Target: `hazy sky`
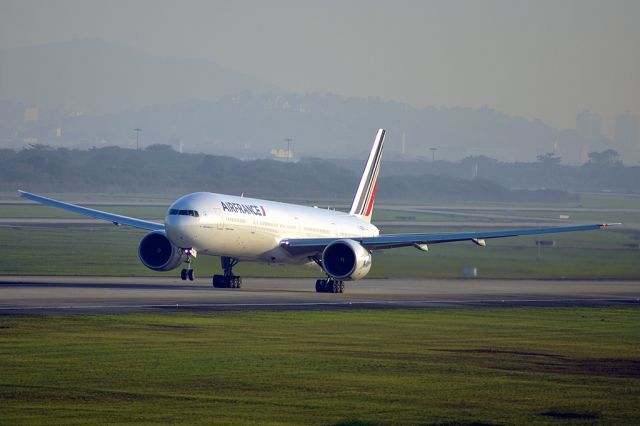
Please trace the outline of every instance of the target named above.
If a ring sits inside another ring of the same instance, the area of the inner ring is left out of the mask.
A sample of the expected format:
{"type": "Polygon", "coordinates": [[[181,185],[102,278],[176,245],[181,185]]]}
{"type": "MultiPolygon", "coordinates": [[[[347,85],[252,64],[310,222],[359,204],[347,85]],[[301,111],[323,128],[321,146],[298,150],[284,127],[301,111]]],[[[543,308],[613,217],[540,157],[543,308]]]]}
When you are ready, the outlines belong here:
{"type": "Polygon", "coordinates": [[[360,96],[373,96],[407,102],[415,106],[488,106],[507,113],[540,119],[554,126],[574,128],[576,111],[586,109],[603,114],[605,131],[612,127],[613,115],[628,110],[640,114],[640,0],[462,1],[274,1],[58,0],[54,1],[0,0],[0,48],[5,48],[91,37],[128,45],[148,53],[166,56],[204,57],[285,89],[303,92],[315,91],[360,96]]]}

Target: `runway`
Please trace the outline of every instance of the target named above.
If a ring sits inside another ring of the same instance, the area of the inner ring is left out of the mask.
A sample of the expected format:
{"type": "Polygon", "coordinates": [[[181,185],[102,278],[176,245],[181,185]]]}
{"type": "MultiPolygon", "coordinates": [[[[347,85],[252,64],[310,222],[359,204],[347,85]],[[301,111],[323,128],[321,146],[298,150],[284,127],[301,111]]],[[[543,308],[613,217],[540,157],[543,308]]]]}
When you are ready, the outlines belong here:
{"type": "Polygon", "coordinates": [[[293,278],[245,278],[242,289],[212,289],[209,279],[202,278],[192,282],[183,282],[171,277],[144,278],[100,277],[0,276],[0,315],[25,314],[147,312],[188,310],[193,311],[298,310],[471,307],[518,307],[609,306],[640,306],[640,281],[567,281],[456,279],[371,279],[348,283],[344,294],[323,294],[314,292],[314,280],[293,278]]]}

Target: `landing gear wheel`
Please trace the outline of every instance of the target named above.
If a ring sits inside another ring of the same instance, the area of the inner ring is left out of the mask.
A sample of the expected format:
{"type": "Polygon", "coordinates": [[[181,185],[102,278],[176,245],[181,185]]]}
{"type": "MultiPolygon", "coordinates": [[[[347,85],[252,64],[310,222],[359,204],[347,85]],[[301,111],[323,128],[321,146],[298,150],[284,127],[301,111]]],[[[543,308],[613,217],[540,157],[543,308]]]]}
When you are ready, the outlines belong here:
{"type": "Polygon", "coordinates": [[[330,279],[324,280],[326,279],[320,279],[316,281],[316,292],[321,293],[344,293],[344,282],[339,280],[330,279]]]}
{"type": "Polygon", "coordinates": [[[192,248],[182,249],[183,253],[186,257],[184,261],[187,267],[181,270],[180,278],[184,281],[188,279],[188,280],[193,281],[194,279],[194,272],[191,267],[192,261],[192,256],[195,257],[197,251],[192,248]]]}
{"type": "Polygon", "coordinates": [[[242,278],[238,276],[233,275],[232,268],[239,262],[233,258],[225,257],[221,257],[221,265],[225,275],[213,275],[213,288],[241,288],[242,284],[242,278]]]}
{"type": "Polygon", "coordinates": [[[226,286],[225,277],[222,275],[214,275],[213,278],[213,287],[216,288],[225,288],[226,286]]]}
{"type": "Polygon", "coordinates": [[[241,277],[233,276],[231,279],[231,288],[241,288],[242,282],[242,281],[241,277]]]}

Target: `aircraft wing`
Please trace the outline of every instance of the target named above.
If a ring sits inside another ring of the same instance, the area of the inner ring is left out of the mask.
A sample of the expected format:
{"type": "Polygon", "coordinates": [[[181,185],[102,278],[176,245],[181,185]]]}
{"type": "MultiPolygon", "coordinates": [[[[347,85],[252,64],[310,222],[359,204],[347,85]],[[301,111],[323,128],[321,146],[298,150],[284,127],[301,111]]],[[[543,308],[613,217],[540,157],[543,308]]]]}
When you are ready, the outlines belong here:
{"type": "Polygon", "coordinates": [[[21,197],[46,205],[62,209],[83,215],[111,222],[117,225],[125,225],[146,230],[153,231],[164,230],[164,225],[159,223],[109,213],[84,207],[78,205],[67,203],[60,201],[19,190],[21,197]]]}
{"type": "Polygon", "coordinates": [[[281,241],[280,246],[293,255],[308,254],[316,254],[322,252],[327,245],[336,240],[349,239],[359,242],[362,246],[369,250],[378,250],[402,247],[464,241],[472,241],[484,247],[486,239],[510,237],[525,235],[532,235],[602,229],[615,224],[590,224],[564,227],[554,227],[531,229],[459,233],[411,234],[384,234],[373,237],[317,238],[301,239],[286,239],[281,241]]]}

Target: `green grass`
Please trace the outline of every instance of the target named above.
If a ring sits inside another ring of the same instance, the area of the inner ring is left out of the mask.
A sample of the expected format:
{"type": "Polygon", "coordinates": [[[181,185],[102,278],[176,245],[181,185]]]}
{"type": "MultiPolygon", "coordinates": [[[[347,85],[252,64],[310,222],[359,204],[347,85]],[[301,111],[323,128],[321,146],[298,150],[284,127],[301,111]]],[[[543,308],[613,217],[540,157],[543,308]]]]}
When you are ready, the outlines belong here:
{"type": "Polygon", "coordinates": [[[173,313],[157,314],[0,317],[0,424],[213,424],[470,424],[474,422],[496,424],[563,423],[578,424],[636,424],[640,418],[640,310],[634,308],[614,309],[481,309],[236,313],[173,313]]]}
{"type": "MultiPolygon", "coordinates": [[[[575,211],[564,211],[560,209],[552,211],[548,210],[542,211],[502,211],[482,212],[482,214],[493,214],[513,216],[528,218],[533,218],[541,220],[555,219],[559,219],[561,215],[569,215],[569,221],[581,221],[586,222],[601,223],[605,222],[610,223],[619,222],[625,225],[638,225],[640,222],[640,213],[630,212],[597,212],[575,211]]],[[[476,218],[464,218],[466,220],[476,220],[476,218]]],[[[558,225],[561,226],[563,221],[558,220],[558,225]]],[[[504,219],[496,218],[497,221],[501,221],[504,219]]],[[[464,219],[460,216],[458,220],[464,219]]]]}
{"type": "Polygon", "coordinates": [[[640,195],[636,194],[599,193],[582,193],[580,196],[580,206],[587,208],[623,209],[640,209],[640,195]]]}
{"type": "Polygon", "coordinates": [[[375,257],[371,277],[399,276],[420,278],[424,277],[451,278],[460,277],[464,267],[476,267],[480,278],[552,279],[640,279],[640,255],[637,251],[625,250],[610,251],[585,249],[575,249],[543,248],[541,258],[537,258],[537,248],[521,248],[513,250],[505,247],[486,249],[450,245],[441,251],[436,252],[440,247],[431,249],[429,254],[423,254],[422,258],[416,258],[412,252],[399,250],[375,257]]]}
{"type": "MultiPolygon", "coordinates": [[[[603,278],[640,279],[640,250],[629,248],[629,244],[638,244],[638,235],[624,231],[609,230],[564,234],[547,238],[554,238],[558,246],[550,248],[542,248],[540,259],[535,244],[536,236],[487,241],[488,247],[482,248],[469,243],[431,245],[428,253],[409,248],[374,252],[370,277],[460,277],[463,267],[477,266],[480,278],[603,278]]],[[[155,276],[161,274],[147,269],[138,260],[137,247],[145,232],[125,228],[100,227],[96,228],[0,228],[0,274],[155,276]]],[[[319,274],[318,270],[292,266],[272,266],[250,263],[240,263],[235,271],[243,276],[274,276],[313,277],[319,274]]],[[[194,264],[198,276],[209,276],[220,271],[218,258],[199,255],[194,264]]],[[[387,228],[386,232],[444,232],[440,229],[387,228]]],[[[176,276],[175,270],[162,274],[176,276]]]]}

